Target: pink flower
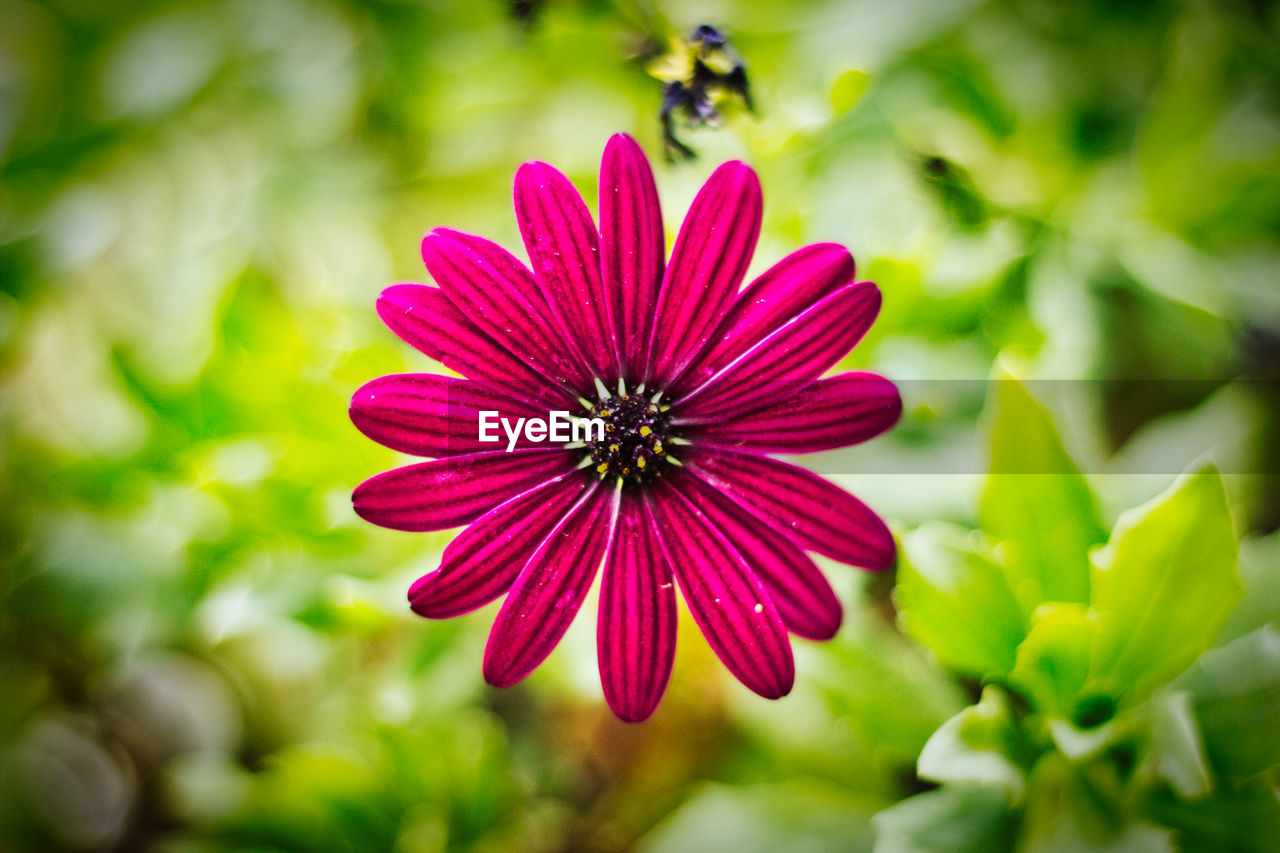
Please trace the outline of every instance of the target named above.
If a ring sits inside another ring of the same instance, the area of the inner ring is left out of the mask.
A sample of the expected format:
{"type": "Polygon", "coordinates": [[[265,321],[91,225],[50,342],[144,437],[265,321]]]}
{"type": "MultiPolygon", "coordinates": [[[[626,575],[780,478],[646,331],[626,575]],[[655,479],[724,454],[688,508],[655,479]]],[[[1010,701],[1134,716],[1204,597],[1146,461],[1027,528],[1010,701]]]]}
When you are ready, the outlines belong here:
{"type": "Polygon", "coordinates": [[[515,175],[515,211],[533,271],[492,241],[441,228],[424,238],[421,253],[437,287],[401,283],[385,290],[378,302],[379,314],[396,335],[466,379],[430,374],[387,375],[367,383],[352,398],[351,419],[367,436],[389,447],[432,459],[373,476],[353,492],[354,510],[372,524],[419,532],[468,525],[445,550],[440,568],[419,579],[408,592],[412,610],[431,619],[461,615],[506,593],[484,653],[483,675],[493,686],[511,686],[534,670],[556,646],[602,568],[597,631],[599,664],[605,698],[620,719],[639,722],[651,715],[667,685],[674,657],[677,583],[702,633],[727,668],[748,688],[770,699],[789,693],[795,677],[788,632],[816,640],[833,637],[841,621],[841,605],[806,550],[870,570],[892,562],[894,543],[884,523],[865,505],[824,479],[766,454],[815,452],[864,441],[894,425],[902,408],[895,386],[877,375],[856,372],[818,379],[858,342],[879,312],[880,292],[871,282],[853,282],[854,261],[839,244],[815,244],[794,252],[740,290],[759,234],[763,196],[755,173],[740,161],[722,164],[700,189],[665,264],[663,226],[652,170],[634,139],[618,134],[605,147],[600,177],[600,231],[570,181],[546,163],[527,163],[515,175]],[[558,410],[605,422],[603,439],[543,443],[527,431],[495,444],[480,441],[480,412],[491,412],[513,424],[558,410]]]}

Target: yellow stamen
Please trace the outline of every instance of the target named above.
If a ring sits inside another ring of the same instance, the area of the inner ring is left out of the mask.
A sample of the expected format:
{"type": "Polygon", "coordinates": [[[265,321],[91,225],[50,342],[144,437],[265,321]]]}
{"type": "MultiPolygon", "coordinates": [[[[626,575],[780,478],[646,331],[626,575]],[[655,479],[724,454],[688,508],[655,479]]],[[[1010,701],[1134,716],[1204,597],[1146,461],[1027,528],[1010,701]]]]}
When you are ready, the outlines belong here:
{"type": "Polygon", "coordinates": [[[646,463],[646,461],[644,457],[639,457],[636,462],[637,467],[644,470],[646,463]]]}
{"type": "Polygon", "coordinates": [[[598,473],[603,475],[607,472],[609,465],[607,462],[605,462],[598,465],[596,469],[598,473]]]}
{"type": "Polygon", "coordinates": [[[640,426],[639,433],[642,437],[646,437],[650,435],[652,431],[649,426],[640,426]]]}

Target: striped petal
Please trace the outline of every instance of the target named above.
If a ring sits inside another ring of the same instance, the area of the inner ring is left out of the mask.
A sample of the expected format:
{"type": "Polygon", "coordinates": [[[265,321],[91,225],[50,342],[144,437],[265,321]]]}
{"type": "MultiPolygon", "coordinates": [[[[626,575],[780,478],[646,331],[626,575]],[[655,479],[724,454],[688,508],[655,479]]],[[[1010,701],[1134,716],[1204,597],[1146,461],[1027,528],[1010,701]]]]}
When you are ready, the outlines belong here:
{"type": "Polygon", "coordinates": [[[695,477],[682,477],[672,485],[694,504],[744,558],[765,587],[787,628],[795,634],[814,640],[826,640],[835,635],[842,621],[842,608],[831,586],[811,559],[783,535],[762,524],[748,512],[695,477]]]}
{"type": "MultiPolygon", "coordinates": [[[[496,412],[496,418],[505,418],[514,425],[518,418],[545,417],[548,413],[518,399],[473,381],[432,374],[398,374],[379,377],[365,384],[353,394],[349,415],[363,434],[389,448],[423,457],[442,457],[504,448],[508,440],[496,423],[490,434],[498,437],[499,443],[480,441],[480,412],[496,412]]],[[[515,447],[538,447],[521,433],[515,447]]]]}
{"type": "Polygon", "coordinates": [[[564,345],[558,330],[549,327],[548,309],[537,289],[533,276],[519,260],[496,244],[482,238],[439,227],[423,238],[421,249],[425,265],[442,290],[467,318],[496,342],[537,372],[568,388],[575,396],[591,392],[592,384],[586,368],[564,345]]]}
{"type": "Polygon", "coordinates": [[[613,306],[601,278],[598,233],[584,202],[567,178],[548,164],[536,162],[523,164],[517,171],[514,196],[517,221],[531,261],[539,288],[564,337],[565,345],[576,347],[596,377],[608,378],[620,375],[617,345],[618,327],[613,306]]]}
{"type": "Polygon", "coordinates": [[[664,269],[664,231],[660,205],[652,171],[639,145],[629,136],[618,134],[609,139],[602,160],[599,187],[602,279],[612,304],[617,307],[619,326],[619,345],[624,377],[632,385],[644,380],[642,374],[647,364],[649,337],[664,269]]]}
{"type": "Polygon", "coordinates": [[[804,549],[823,554],[841,562],[873,570],[885,569],[893,560],[895,548],[892,536],[883,521],[863,503],[836,486],[804,469],[768,457],[715,448],[698,450],[685,454],[682,460],[689,469],[751,513],[760,521],[770,525],[804,549]]]}
{"type": "Polygon", "coordinates": [[[714,338],[714,342],[672,391],[672,396],[679,397],[701,384],[745,352],[778,327],[852,280],[855,270],[853,257],[846,248],[838,244],[822,243],[804,247],[787,256],[757,278],[738,295],[714,338]]]}
{"type": "Polygon", "coordinates": [[[425,354],[466,377],[509,392],[514,396],[548,408],[562,408],[567,404],[576,405],[575,398],[560,385],[531,369],[469,321],[439,289],[415,284],[398,284],[385,289],[377,301],[377,310],[386,325],[403,340],[425,354]]]}
{"type": "Polygon", "coordinates": [[[762,193],[755,172],[741,162],[733,161],[721,165],[711,176],[695,198],[679,232],[659,295],[650,341],[650,368],[646,373],[655,387],[670,387],[706,346],[728,309],[747,271],[759,236],[762,214],[762,193]]]}
{"type": "Polygon", "coordinates": [[[415,464],[387,471],[365,480],[352,493],[355,512],[369,522],[388,528],[410,531],[441,530],[467,524],[511,497],[575,468],[577,457],[565,450],[536,449],[510,452],[496,451],[459,455],[415,464]]]}
{"type": "Polygon", "coordinates": [[[701,511],[668,484],[660,484],[646,495],[646,507],[654,534],[658,536],[698,626],[721,661],[748,688],[766,698],[778,698],[789,693],[794,681],[794,662],[786,629],[767,591],[739,553],[701,511]]]}
{"type": "Polygon", "coordinates": [[[680,401],[679,409],[682,420],[692,423],[727,420],[793,394],[842,359],[869,329],[880,307],[880,294],[874,284],[864,282],[841,288],[776,329],[680,401]]]}
{"type": "Polygon", "coordinates": [[[674,659],[676,632],[676,600],[672,572],[651,529],[639,499],[623,495],[614,543],[604,570],[600,595],[597,635],[599,667],[605,698],[615,715],[626,722],[640,722],[651,716],[668,684],[674,659]]]}
{"type": "Polygon", "coordinates": [[[902,401],[897,389],[889,380],[871,373],[855,372],[816,381],[778,403],[736,418],[687,430],[687,437],[698,442],[737,447],[765,453],[804,453],[827,450],[853,445],[877,436],[894,425],[901,415],[902,401]]]}
{"type": "Polygon", "coordinates": [[[618,492],[603,488],[597,481],[562,518],[530,558],[508,594],[491,630],[484,657],[483,670],[486,681],[497,687],[509,686],[524,678],[546,658],[558,643],[579,609],[611,542],[618,511],[618,492]]]}
{"type": "Polygon", "coordinates": [[[485,604],[507,591],[533,554],[591,483],[587,477],[568,475],[536,487],[503,503],[476,520],[446,547],[440,567],[416,581],[408,592],[413,612],[428,618],[446,618],[468,612],[485,604]]]}

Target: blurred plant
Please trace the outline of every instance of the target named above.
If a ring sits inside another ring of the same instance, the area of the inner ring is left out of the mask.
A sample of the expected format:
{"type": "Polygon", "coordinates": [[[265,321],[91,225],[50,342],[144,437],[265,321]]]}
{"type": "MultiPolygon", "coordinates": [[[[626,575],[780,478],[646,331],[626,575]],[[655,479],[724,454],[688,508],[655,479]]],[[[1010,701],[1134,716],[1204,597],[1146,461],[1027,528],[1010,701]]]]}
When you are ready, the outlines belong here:
{"type": "Polygon", "coordinates": [[[980,531],[928,523],[905,537],[895,596],[903,629],[980,693],[979,700],[943,724],[926,742],[916,767],[920,778],[941,785],[878,814],[878,849],[936,851],[1062,850],[1174,850],[1198,850],[1271,850],[1280,821],[1274,768],[1280,757],[1280,632],[1266,621],[1280,613],[1280,601],[1272,591],[1266,614],[1235,624],[1234,640],[1214,645],[1243,591],[1237,571],[1237,543],[1220,476],[1211,465],[1194,470],[1146,505],[1123,514],[1107,538],[1089,486],[1066,453],[1048,414],[1015,379],[995,381],[991,402],[991,470],[980,503],[980,531]]]}

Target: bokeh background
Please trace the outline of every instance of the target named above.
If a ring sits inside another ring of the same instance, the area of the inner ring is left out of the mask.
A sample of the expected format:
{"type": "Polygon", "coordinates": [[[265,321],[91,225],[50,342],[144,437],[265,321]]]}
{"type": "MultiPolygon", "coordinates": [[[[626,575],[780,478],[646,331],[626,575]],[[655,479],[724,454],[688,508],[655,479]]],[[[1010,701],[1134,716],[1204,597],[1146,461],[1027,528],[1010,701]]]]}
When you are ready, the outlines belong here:
{"type": "Polygon", "coordinates": [[[609,2],[602,0],[123,0],[0,1],[0,840],[7,850],[766,851],[1279,849],[1280,700],[1280,429],[1280,9],[1270,0],[1075,2],[1000,0],[609,2]],[[496,606],[444,623],[413,618],[403,597],[410,581],[433,568],[450,534],[411,535],[371,528],[350,511],[352,486],[404,460],[360,437],[345,417],[350,392],[377,374],[435,368],[380,326],[372,303],[387,283],[424,280],[417,243],[436,224],[480,233],[519,249],[509,192],[519,162],[546,159],[568,173],[593,205],[599,154],[612,132],[632,132],[654,159],[670,240],[693,193],[718,161],[741,157],[759,170],[767,202],[756,272],[807,241],[841,241],[886,295],[881,321],[846,363],[901,379],[908,409],[898,430],[851,455],[807,460],[879,509],[908,543],[899,570],[874,577],[826,563],[847,610],[841,634],[825,645],[799,641],[796,690],[774,704],[753,696],[724,673],[686,616],[670,691],[650,723],[626,727],[608,714],[596,680],[592,605],[546,664],[519,687],[494,692],[480,678],[481,650],[496,606]],[[1128,599],[1140,632],[1166,625],[1178,654],[1158,663],[1131,662],[1129,683],[1096,672],[1047,698],[1018,680],[1037,624],[1071,650],[1124,607],[1079,593],[1019,588],[1004,540],[1053,552],[1057,519],[1076,518],[1084,546],[1100,543],[1122,511],[1169,489],[1120,556],[1153,554],[1128,599]],[[698,160],[664,163],[652,62],[702,23],[720,26],[746,60],[757,113],[726,104],[722,127],[680,130],[698,160]],[[1001,619],[987,578],[1009,576],[1014,629],[984,652],[968,642],[1001,619]],[[1059,497],[1035,542],[1000,509],[1059,497]],[[1047,464],[1033,487],[1000,491],[985,475],[988,457],[1001,474],[1047,464]],[[1027,435],[1045,439],[1028,457],[999,455],[1027,435]],[[1050,617],[1041,602],[1072,599],[1050,617]]]}

